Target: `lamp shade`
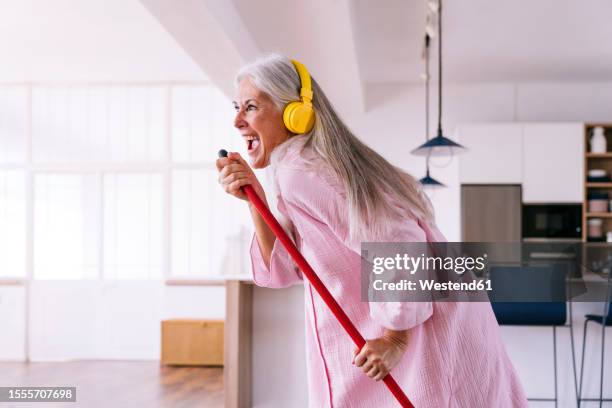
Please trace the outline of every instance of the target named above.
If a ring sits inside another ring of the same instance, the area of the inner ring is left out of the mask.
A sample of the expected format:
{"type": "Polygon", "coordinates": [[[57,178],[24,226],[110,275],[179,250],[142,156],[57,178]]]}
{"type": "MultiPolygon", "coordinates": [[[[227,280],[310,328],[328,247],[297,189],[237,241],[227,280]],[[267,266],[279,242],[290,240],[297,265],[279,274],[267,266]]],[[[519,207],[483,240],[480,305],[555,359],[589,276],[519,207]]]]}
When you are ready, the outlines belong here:
{"type": "Polygon", "coordinates": [[[415,155],[422,156],[438,157],[441,156],[449,156],[461,153],[465,151],[465,147],[444,136],[439,129],[437,136],[427,141],[412,151],[411,153],[415,155]]]}
{"type": "Polygon", "coordinates": [[[426,188],[437,188],[446,187],[444,184],[431,177],[429,173],[429,168],[427,168],[426,176],[424,177],[419,180],[422,185],[426,188]]]}

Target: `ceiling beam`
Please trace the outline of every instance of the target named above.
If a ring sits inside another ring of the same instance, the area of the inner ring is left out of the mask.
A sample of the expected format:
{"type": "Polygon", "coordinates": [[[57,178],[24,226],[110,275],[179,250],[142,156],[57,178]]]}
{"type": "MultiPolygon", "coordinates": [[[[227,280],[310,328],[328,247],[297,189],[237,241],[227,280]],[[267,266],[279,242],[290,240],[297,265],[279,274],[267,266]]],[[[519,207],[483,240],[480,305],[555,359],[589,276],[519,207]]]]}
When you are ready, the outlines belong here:
{"type": "Polygon", "coordinates": [[[299,60],[307,66],[339,111],[346,114],[361,113],[365,110],[364,87],[360,71],[355,33],[356,29],[353,6],[349,0],[314,0],[295,2],[276,0],[249,1],[243,0],[152,0],[139,0],[148,9],[222,91],[233,98],[233,76],[239,68],[265,51],[275,51],[299,60]]]}
{"type": "Polygon", "coordinates": [[[245,28],[231,1],[199,0],[182,0],[178,2],[174,0],[139,0],[145,7],[173,37],[177,42],[201,68],[211,80],[229,99],[234,97],[233,79],[235,74],[240,67],[254,58],[260,53],[251,36],[245,28]]]}
{"type": "Polygon", "coordinates": [[[311,0],[304,2],[307,16],[304,20],[308,23],[305,29],[309,40],[295,46],[297,50],[304,48],[307,59],[312,60],[311,65],[319,82],[334,104],[337,110],[345,114],[356,114],[363,113],[366,108],[364,85],[358,55],[358,45],[356,39],[356,32],[354,7],[351,1],[347,0],[330,1],[326,0],[311,0]]]}

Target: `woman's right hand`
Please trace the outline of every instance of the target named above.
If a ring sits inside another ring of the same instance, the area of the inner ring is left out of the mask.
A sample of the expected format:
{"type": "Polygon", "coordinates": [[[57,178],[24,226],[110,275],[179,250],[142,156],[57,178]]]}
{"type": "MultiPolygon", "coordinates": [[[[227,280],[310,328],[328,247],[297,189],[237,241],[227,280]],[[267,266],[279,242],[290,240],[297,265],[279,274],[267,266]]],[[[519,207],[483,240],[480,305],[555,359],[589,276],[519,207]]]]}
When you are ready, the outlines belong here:
{"type": "Polygon", "coordinates": [[[219,174],[218,180],[225,192],[243,200],[248,200],[248,198],[241,188],[246,185],[251,185],[260,198],[265,201],[265,195],[262,187],[248,163],[236,152],[230,152],[227,157],[218,158],[216,164],[219,174]]]}

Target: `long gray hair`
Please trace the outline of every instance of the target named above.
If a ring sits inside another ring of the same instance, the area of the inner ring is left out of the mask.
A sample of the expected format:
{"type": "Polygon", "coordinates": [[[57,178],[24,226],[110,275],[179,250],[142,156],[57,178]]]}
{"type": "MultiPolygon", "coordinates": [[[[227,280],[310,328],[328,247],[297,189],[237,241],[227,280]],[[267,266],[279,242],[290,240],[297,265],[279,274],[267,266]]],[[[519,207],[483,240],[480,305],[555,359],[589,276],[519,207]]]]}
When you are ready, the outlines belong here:
{"type": "MultiPolygon", "coordinates": [[[[433,209],[419,182],[410,175],[392,164],[362,142],[352,133],[338,115],[315,79],[311,76],[314,95],[313,104],[316,114],[314,128],[307,134],[303,148],[311,147],[318,157],[330,168],[345,188],[348,205],[350,239],[376,241],[389,239],[394,225],[403,217],[413,216],[428,222],[433,220],[433,209]]],[[[269,54],[242,68],[236,76],[236,84],[243,78],[248,77],[256,88],[268,94],[281,111],[289,102],[299,100],[300,79],[291,61],[286,57],[276,54],[269,54]]],[[[282,145],[292,142],[297,137],[292,137],[282,145]]]]}

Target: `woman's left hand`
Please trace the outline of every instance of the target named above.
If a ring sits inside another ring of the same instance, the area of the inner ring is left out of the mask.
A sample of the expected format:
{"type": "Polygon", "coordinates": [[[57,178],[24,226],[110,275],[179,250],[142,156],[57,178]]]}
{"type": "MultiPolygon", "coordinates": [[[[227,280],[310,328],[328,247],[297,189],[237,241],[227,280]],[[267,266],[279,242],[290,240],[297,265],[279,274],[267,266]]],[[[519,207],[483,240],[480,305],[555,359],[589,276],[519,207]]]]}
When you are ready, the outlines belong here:
{"type": "Polygon", "coordinates": [[[394,331],[386,329],[381,338],[371,340],[367,340],[360,352],[357,347],[354,351],[353,364],[358,367],[371,378],[377,381],[382,379],[398,364],[407,348],[408,340],[408,330],[404,331],[394,331]]]}

